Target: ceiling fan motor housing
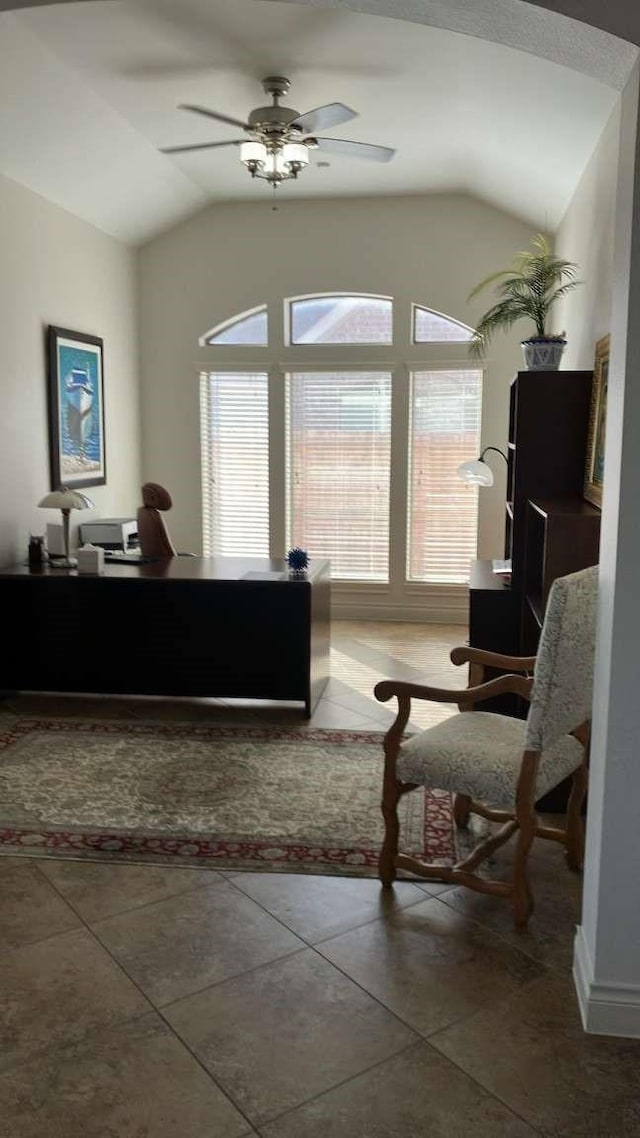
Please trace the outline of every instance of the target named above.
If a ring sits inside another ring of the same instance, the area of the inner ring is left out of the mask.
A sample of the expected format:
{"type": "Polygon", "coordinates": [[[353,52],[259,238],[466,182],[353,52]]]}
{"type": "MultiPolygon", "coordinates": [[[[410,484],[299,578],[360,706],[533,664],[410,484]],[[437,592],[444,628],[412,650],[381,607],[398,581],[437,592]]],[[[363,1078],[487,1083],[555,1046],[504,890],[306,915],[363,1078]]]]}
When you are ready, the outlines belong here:
{"type": "Polygon", "coordinates": [[[275,105],[256,108],[248,115],[248,125],[250,129],[276,133],[281,133],[290,129],[290,133],[302,133],[299,127],[290,127],[291,123],[299,116],[299,112],[294,109],[275,105]]]}

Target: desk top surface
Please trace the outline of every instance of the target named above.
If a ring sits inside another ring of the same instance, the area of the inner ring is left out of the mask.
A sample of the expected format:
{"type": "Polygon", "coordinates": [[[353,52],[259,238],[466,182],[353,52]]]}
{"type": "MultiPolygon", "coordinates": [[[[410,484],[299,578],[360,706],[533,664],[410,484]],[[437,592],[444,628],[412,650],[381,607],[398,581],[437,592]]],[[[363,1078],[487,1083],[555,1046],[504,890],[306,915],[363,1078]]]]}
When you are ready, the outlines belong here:
{"type": "MultiPolygon", "coordinates": [[[[110,579],[217,581],[241,581],[246,584],[265,583],[298,583],[298,579],[291,579],[285,560],[254,557],[218,557],[206,558],[179,556],[140,564],[108,562],[99,576],[110,579]]],[[[3,567],[0,571],[0,578],[30,577],[43,579],[78,578],[97,578],[97,574],[79,574],[77,569],[57,568],[46,562],[41,568],[31,569],[26,564],[3,567]]],[[[303,582],[314,582],[320,578],[329,576],[330,563],[325,560],[311,560],[303,582]]]]}

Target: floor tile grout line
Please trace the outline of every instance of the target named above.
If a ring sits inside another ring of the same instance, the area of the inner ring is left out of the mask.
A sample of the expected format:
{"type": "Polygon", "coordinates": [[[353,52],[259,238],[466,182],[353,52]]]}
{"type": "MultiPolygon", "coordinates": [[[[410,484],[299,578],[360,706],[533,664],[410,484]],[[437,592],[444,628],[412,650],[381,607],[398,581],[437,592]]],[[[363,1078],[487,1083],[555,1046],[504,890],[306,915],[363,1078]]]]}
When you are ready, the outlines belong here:
{"type": "Polygon", "coordinates": [[[449,891],[437,896],[449,909],[477,925],[485,931],[489,932],[509,947],[514,949],[551,973],[565,978],[568,973],[559,966],[534,956],[530,951],[508,939],[504,932],[493,927],[474,916],[462,912],[444,898],[449,891]]]}
{"type": "MultiPolygon", "coordinates": [[[[36,863],[35,868],[49,885],[56,891],[61,898],[86,925],[92,932],[92,923],[96,923],[126,914],[131,913],[179,896],[197,892],[203,889],[216,887],[215,883],[184,886],[159,898],[138,903],[124,909],[119,909],[91,920],[84,917],[65,894],[47,875],[36,863]]],[[[52,858],[46,859],[57,863],[68,861],[75,864],[108,865],[115,864],[108,859],[95,859],[52,858]]],[[[211,869],[202,869],[202,874],[214,874],[220,884],[228,883],[219,871],[211,869]]],[[[167,870],[190,868],[197,872],[197,867],[173,866],[166,866],[167,870]]],[[[121,862],[120,865],[147,866],[142,862],[121,862]]],[[[157,864],[148,868],[165,868],[162,864],[157,864]]],[[[40,859],[33,855],[32,859],[35,863],[40,859]]]]}
{"type": "MultiPolygon", "coordinates": [[[[381,919],[381,916],[374,916],[364,919],[337,932],[330,933],[318,940],[311,940],[306,936],[290,925],[281,917],[276,916],[261,900],[246,892],[238,884],[237,889],[243,896],[247,897],[262,908],[265,913],[273,919],[277,921],[287,930],[304,942],[306,946],[312,948],[323,942],[356,930],[381,919]]],[[[424,898],[419,898],[402,908],[403,911],[423,902],[424,898]]],[[[349,877],[349,880],[377,880],[370,877],[349,877]]],[[[340,875],[336,875],[334,880],[341,880],[340,875]]],[[[235,884],[235,879],[229,879],[230,884],[235,884]]],[[[241,878],[242,874],[238,873],[237,877],[241,878]]],[[[301,874],[297,876],[305,876],[301,874]]]]}
{"type": "MultiPolygon", "coordinates": [[[[217,1081],[188,1044],[174,1028],[162,1012],[181,1000],[177,1000],[165,1005],[156,1005],[144,991],[140,985],[91,927],[77,914],[84,926],[85,931],[90,935],[109,957],[118,969],[136,989],[149,1006],[145,1011],[109,1026],[116,1026],[136,1021],[146,1015],[155,1014],[160,1018],[173,1037],[195,1060],[210,1080],[247,1122],[252,1129],[252,1122],[229,1094],[217,1081]]],[[[180,999],[188,999],[229,980],[246,975],[267,964],[272,961],[240,973],[233,977],[226,977],[217,983],[188,994],[180,999]]],[[[282,959],[305,950],[303,946],[274,959],[282,959]]],[[[92,1030],[81,1038],[85,1041],[95,1034],[92,1030]]],[[[105,1030],[99,1027],[96,1031],[105,1030]]],[[[82,931],[78,929],[70,931],[82,931]]]]}
{"type": "Polygon", "coordinates": [[[307,950],[310,946],[303,943],[291,949],[268,960],[244,969],[239,972],[226,975],[190,992],[161,1004],[153,1005],[156,1011],[164,1011],[177,1004],[195,997],[204,995],[208,991],[216,989],[225,984],[233,982],[246,977],[277,963],[291,958],[307,950]]]}
{"type": "Polygon", "coordinates": [[[278,957],[273,960],[257,966],[253,969],[235,976],[230,976],[198,992],[192,993],[171,1003],[155,1009],[173,1036],[197,1063],[216,1087],[242,1116],[251,1128],[250,1133],[254,1132],[254,1123],[248,1116],[245,1110],[234,1098],[230,1091],[224,1088],[199,1057],[195,1049],[180,1033],[167,1018],[166,1014],[171,1008],[194,996],[201,995],[208,990],[236,980],[251,973],[267,967],[281,959],[286,959],[306,950],[302,947],[284,957],[278,957]]]}
{"type": "Polygon", "coordinates": [[[432,1044],[429,1039],[421,1037],[412,1041],[395,1052],[377,1061],[370,1066],[285,1111],[280,1114],[256,1124],[260,1127],[270,1125],[281,1121],[294,1114],[299,1110],[348,1085],[414,1049],[426,1046],[440,1059],[475,1085],[490,1099],[500,1104],[514,1117],[525,1124],[537,1138],[550,1138],[534,1126],[516,1110],[448,1056],[432,1044]]]}
{"type": "MultiPolygon", "coordinates": [[[[451,1025],[447,1025],[425,1041],[443,1059],[447,1060],[454,1068],[465,1076],[485,1093],[508,1110],[511,1114],[528,1127],[537,1138],[552,1138],[547,1130],[538,1128],[518,1110],[501,1096],[484,1084],[479,1077],[473,1074],[441,1050],[433,1041],[437,1035],[448,1030],[451,1025]]],[[[613,1138],[608,1135],[602,1138],[613,1138]]],[[[462,1019],[455,1022],[462,1023],[462,1019]]],[[[461,1018],[472,1018],[470,1016],[461,1018]]],[[[487,1005],[482,1004],[483,1008],[487,1005]]]]}
{"type": "MultiPolygon", "coordinates": [[[[370,998],[374,1000],[389,1013],[425,1041],[430,1041],[432,1037],[474,1015],[496,999],[490,996],[481,1002],[473,1011],[465,1013],[444,1026],[436,1028],[433,1032],[425,1033],[404,1018],[400,1012],[390,1007],[381,996],[376,996],[366,988],[363,984],[348,973],[344,968],[321,951],[323,945],[346,934],[339,934],[310,947],[360,989],[370,998]]],[[[544,978],[539,975],[530,980],[522,982],[521,990],[544,978]]],[[[518,994],[514,991],[506,994],[503,998],[508,999],[518,994]]],[[[546,967],[536,960],[542,969],[546,967]]]]}
{"type": "Polygon", "coordinates": [[[401,1046],[397,1050],[381,1059],[377,1060],[369,1066],[364,1068],[360,1071],[343,1079],[322,1091],[312,1095],[307,1099],[278,1114],[254,1124],[259,1127],[269,1126],[281,1121],[299,1110],[348,1085],[358,1079],[369,1074],[376,1069],[406,1053],[412,1049],[422,1045],[426,1041],[415,1039],[401,1046]]]}
{"type": "MultiPolygon", "coordinates": [[[[251,1128],[252,1122],[222,1087],[218,1083],[197,1056],[167,1020],[163,1013],[162,1006],[155,1005],[139,984],[109,948],[83,920],[81,916],[77,914],[84,925],[84,929],[107,955],[116,967],[136,989],[148,1005],[146,1009],[138,1015],[134,1015],[109,1026],[114,1027],[134,1022],[146,1015],[154,1014],[160,1018],[173,1037],[192,1057],[198,1064],[210,1080],[247,1122],[251,1128]]],[[[103,1027],[85,1034],[79,1042],[84,1042],[100,1031],[107,1030],[103,1027]]],[[[47,1048],[38,1053],[42,1054],[50,1049],[47,1048]]],[[[197,991],[188,995],[198,995],[197,991]]]]}

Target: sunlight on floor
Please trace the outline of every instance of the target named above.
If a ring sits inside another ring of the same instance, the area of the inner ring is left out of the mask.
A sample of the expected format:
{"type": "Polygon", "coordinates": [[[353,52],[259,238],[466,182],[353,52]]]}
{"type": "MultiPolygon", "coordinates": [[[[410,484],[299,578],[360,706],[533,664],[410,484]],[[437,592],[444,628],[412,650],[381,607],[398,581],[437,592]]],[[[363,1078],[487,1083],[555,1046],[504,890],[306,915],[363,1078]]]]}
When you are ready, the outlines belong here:
{"type": "MultiPolygon", "coordinates": [[[[466,641],[466,628],[456,625],[434,625],[403,623],[337,621],[332,624],[331,676],[381,707],[387,707],[394,715],[397,704],[393,701],[386,705],[377,704],[372,690],[380,680],[387,678],[401,678],[446,687],[457,688],[466,686],[467,678],[466,668],[460,669],[451,664],[449,654],[453,647],[466,641]],[[373,658],[370,664],[365,663],[358,657],[369,652],[373,658]],[[416,671],[415,677],[406,676],[407,667],[416,671]]],[[[457,711],[455,704],[440,704],[413,700],[411,714],[411,725],[418,728],[426,728],[442,721],[457,711]]]]}

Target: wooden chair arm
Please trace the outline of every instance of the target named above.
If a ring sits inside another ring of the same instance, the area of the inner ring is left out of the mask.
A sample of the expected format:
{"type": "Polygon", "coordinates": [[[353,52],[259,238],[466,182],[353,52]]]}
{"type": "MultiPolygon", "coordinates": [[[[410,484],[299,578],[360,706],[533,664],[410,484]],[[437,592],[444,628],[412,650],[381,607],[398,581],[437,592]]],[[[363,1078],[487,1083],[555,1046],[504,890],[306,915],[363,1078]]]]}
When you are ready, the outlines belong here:
{"type": "Polygon", "coordinates": [[[507,674],[488,681],[479,685],[458,690],[444,689],[401,681],[387,680],[379,682],[374,689],[375,698],[381,702],[386,702],[394,696],[399,698],[404,697],[448,703],[463,704],[471,704],[483,701],[505,693],[514,693],[530,700],[532,679],[519,675],[507,674]]]}
{"type": "Polygon", "coordinates": [[[505,668],[517,672],[532,672],[535,666],[536,656],[516,657],[488,651],[468,646],[461,646],[453,648],[450,654],[450,658],[453,664],[458,665],[469,663],[498,668],[505,668]]]}

